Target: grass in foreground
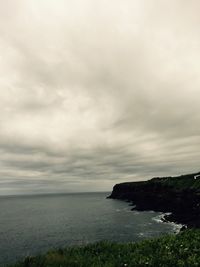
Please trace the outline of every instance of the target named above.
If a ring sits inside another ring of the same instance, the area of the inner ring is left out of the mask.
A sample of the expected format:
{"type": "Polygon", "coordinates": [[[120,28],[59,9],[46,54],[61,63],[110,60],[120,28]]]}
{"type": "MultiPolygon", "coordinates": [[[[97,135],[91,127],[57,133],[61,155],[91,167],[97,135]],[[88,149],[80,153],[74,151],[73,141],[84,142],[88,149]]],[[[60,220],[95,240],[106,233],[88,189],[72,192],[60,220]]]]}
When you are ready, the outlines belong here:
{"type": "Polygon", "coordinates": [[[106,242],[102,242],[81,247],[72,247],[51,251],[44,255],[26,258],[23,262],[17,263],[11,267],[81,267],[143,267],[147,266],[156,267],[200,267],[200,230],[188,230],[176,235],[169,235],[156,239],[148,240],[136,243],[130,243],[122,244],[106,242]]]}

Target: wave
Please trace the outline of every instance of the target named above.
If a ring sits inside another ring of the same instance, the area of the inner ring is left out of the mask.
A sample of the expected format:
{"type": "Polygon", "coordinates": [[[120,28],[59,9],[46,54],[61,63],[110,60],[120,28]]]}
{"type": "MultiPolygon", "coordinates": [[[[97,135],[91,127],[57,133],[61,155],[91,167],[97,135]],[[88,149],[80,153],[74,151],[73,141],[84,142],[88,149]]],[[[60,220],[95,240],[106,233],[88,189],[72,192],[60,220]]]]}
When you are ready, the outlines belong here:
{"type": "Polygon", "coordinates": [[[163,213],[157,216],[152,218],[152,220],[153,220],[158,223],[162,223],[167,224],[173,226],[173,232],[177,234],[178,233],[179,233],[182,228],[182,227],[186,227],[186,226],[182,224],[178,224],[173,222],[167,221],[165,216],[168,215],[166,216],[173,214],[169,212],[170,213],[163,213]]]}

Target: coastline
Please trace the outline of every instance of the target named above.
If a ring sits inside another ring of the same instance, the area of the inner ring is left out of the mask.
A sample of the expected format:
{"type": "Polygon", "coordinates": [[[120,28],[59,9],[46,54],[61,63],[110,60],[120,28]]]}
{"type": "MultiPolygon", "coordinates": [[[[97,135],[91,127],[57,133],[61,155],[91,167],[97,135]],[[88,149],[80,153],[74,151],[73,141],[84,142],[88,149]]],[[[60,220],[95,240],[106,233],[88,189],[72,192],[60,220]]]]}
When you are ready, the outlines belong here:
{"type": "Polygon", "coordinates": [[[172,214],[169,212],[167,213],[162,213],[162,214],[157,216],[153,218],[153,220],[159,223],[166,223],[172,225],[174,229],[174,233],[176,234],[180,233],[183,229],[186,230],[187,228],[187,226],[179,223],[176,223],[172,221],[167,220],[167,216],[172,214]]]}
{"type": "Polygon", "coordinates": [[[190,174],[177,177],[172,177],[154,178],[150,180],[146,181],[136,182],[131,182],[116,184],[113,188],[112,194],[106,198],[123,200],[124,201],[130,202],[133,207],[132,210],[143,211],[150,211],[161,212],[164,214],[162,220],[164,221],[182,225],[181,231],[187,228],[200,228],[200,185],[199,172],[194,174],[190,174]]]}
{"type": "Polygon", "coordinates": [[[161,213],[147,212],[133,212],[126,202],[115,200],[107,200],[106,198],[111,192],[100,194],[90,194],[86,195],[80,194],[75,196],[69,195],[53,197],[49,196],[34,198],[26,197],[10,199],[1,201],[1,213],[4,220],[8,222],[1,226],[1,233],[5,233],[1,236],[0,245],[0,267],[5,263],[9,263],[16,259],[30,255],[35,255],[38,253],[44,253],[48,250],[55,247],[61,247],[98,242],[104,240],[108,240],[111,242],[135,242],[150,238],[158,237],[169,233],[173,233],[173,227],[169,225],[159,224],[151,219],[161,213]],[[22,220],[20,225],[16,224],[21,218],[26,218],[26,220],[22,220]],[[27,209],[21,208],[25,202],[27,209]],[[15,217],[12,216],[15,211],[15,217]],[[4,215],[3,211],[7,213],[4,215]]]}

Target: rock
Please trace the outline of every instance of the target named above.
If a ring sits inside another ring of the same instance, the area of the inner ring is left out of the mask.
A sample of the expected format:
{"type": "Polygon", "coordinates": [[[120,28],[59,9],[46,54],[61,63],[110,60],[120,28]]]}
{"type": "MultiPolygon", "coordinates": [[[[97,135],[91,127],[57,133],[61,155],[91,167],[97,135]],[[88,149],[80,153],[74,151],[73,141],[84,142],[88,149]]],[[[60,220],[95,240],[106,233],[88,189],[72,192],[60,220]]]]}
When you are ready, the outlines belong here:
{"type": "Polygon", "coordinates": [[[123,183],[115,185],[111,194],[108,198],[119,199],[131,202],[136,206],[132,210],[136,209],[140,211],[151,210],[161,212],[170,212],[170,215],[165,216],[165,220],[171,221],[183,224],[190,228],[200,228],[200,179],[194,179],[194,177],[198,177],[199,173],[196,174],[192,174],[175,177],[154,178],[148,181],[123,183]]]}

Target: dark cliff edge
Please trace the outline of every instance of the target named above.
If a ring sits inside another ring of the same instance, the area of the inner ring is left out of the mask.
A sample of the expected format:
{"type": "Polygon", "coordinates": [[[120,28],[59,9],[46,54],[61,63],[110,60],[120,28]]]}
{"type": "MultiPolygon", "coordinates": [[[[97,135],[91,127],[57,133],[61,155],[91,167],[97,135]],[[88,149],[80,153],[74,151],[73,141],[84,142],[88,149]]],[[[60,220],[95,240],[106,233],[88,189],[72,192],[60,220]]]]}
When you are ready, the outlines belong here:
{"type": "Polygon", "coordinates": [[[162,212],[171,214],[165,215],[164,220],[182,224],[189,228],[200,228],[200,171],[199,173],[184,175],[176,177],[153,178],[153,179],[147,181],[137,182],[128,182],[114,185],[111,195],[107,198],[118,199],[133,202],[131,203],[136,206],[133,209],[140,211],[145,211],[150,210],[162,212]]]}

